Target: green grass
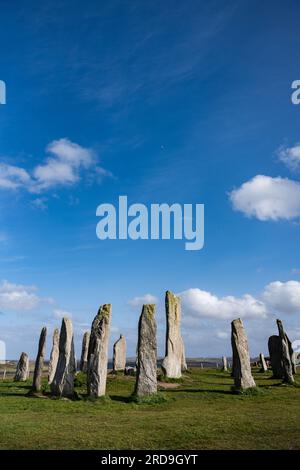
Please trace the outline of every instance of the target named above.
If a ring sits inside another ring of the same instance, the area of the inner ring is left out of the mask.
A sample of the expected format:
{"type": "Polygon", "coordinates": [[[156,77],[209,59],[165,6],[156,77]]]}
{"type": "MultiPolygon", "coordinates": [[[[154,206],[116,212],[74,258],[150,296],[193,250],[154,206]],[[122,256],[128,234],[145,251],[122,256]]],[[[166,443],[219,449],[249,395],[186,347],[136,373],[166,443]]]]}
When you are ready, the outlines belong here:
{"type": "Polygon", "coordinates": [[[178,387],[160,391],[157,399],[152,399],[136,402],[132,400],[135,378],[109,375],[107,391],[109,399],[89,400],[85,397],[85,380],[80,380],[76,389],[79,399],[73,401],[47,398],[33,398],[26,396],[31,383],[14,383],[10,381],[0,381],[0,449],[300,449],[300,388],[281,384],[280,380],[272,379],[270,373],[262,374],[255,370],[254,375],[260,391],[243,394],[236,394],[231,391],[233,381],[229,373],[218,370],[195,368],[183,378],[178,387]]]}

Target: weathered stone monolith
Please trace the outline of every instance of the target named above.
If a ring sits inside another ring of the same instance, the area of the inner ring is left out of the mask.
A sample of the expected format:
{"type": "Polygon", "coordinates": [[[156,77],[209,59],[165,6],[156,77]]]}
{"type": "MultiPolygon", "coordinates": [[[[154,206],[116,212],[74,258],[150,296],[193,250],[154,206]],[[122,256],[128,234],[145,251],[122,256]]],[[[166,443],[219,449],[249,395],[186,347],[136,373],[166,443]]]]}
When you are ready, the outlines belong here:
{"type": "Polygon", "coordinates": [[[88,354],[90,338],[90,332],[88,331],[86,331],[83,336],[82,345],[81,357],[80,364],[80,370],[85,373],[87,372],[88,358],[88,354]]]}
{"type": "Polygon", "coordinates": [[[25,381],[28,379],[29,375],[29,358],[27,354],[28,353],[22,352],[20,356],[20,358],[18,362],[14,379],[14,381],[25,381]]]}
{"type": "Polygon", "coordinates": [[[63,318],[59,338],[59,356],[54,377],[51,386],[51,393],[56,396],[63,397],[72,397],[74,394],[74,378],[76,370],[75,357],[74,351],[73,328],[71,320],[68,318],[63,318]]]}
{"type": "Polygon", "coordinates": [[[281,342],[279,336],[275,335],[274,335],[270,337],[269,336],[268,345],[269,353],[271,365],[273,373],[273,378],[283,379],[283,370],[281,352],[281,342]]]}
{"type": "Polygon", "coordinates": [[[234,370],[233,368],[235,386],[238,388],[245,389],[255,387],[256,385],[251,372],[250,358],[246,333],[241,319],[237,319],[232,321],[231,325],[232,329],[232,333],[231,338],[233,353],[234,363],[234,370]]]}
{"type": "Polygon", "coordinates": [[[125,371],[126,363],[126,340],[124,336],[120,334],[120,338],[114,343],[113,350],[113,371],[116,372],[120,371],[124,372],[125,371]]]}
{"type": "Polygon", "coordinates": [[[181,321],[181,306],[180,299],[171,292],[167,290],[165,298],[166,320],[166,348],[165,357],[162,363],[162,370],[165,376],[169,378],[181,378],[182,347],[182,343],[180,327],[181,321]]]}
{"type": "Polygon", "coordinates": [[[277,323],[280,341],[281,357],[282,361],[283,373],[283,378],[286,383],[290,383],[290,384],[294,383],[293,370],[288,341],[285,333],[283,327],[281,320],[277,319],[277,323]]]}
{"type": "Polygon", "coordinates": [[[267,368],[266,362],[264,356],[264,354],[260,353],[260,363],[261,367],[260,372],[264,372],[263,373],[268,371],[268,366],[267,368]]]}
{"type": "Polygon", "coordinates": [[[186,363],[185,348],[183,338],[181,337],[182,356],[181,359],[181,371],[184,372],[188,370],[187,361],[186,363]]]}
{"type": "Polygon", "coordinates": [[[222,369],[223,371],[227,371],[228,370],[227,367],[227,360],[226,356],[222,356],[222,369]]]}
{"type": "Polygon", "coordinates": [[[54,378],[58,361],[59,355],[59,330],[57,327],[54,331],[53,336],[52,350],[51,351],[48,369],[48,383],[51,384],[54,378]]]}
{"type": "Polygon", "coordinates": [[[157,346],[156,331],[157,331],[155,315],[155,304],[147,304],[143,306],[142,313],[139,320],[138,333],[138,347],[137,368],[137,372],[135,390],[135,394],[140,397],[143,396],[148,396],[157,393],[157,346]]]}
{"type": "Polygon", "coordinates": [[[38,393],[41,392],[41,381],[44,364],[44,360],[45,354],[46,344],[47,328],[45,327],[43,328],[42,328],[39,340],[38,351],[36,359],[34,373],[33,378],[33,382],[31,391],[34,393],[38,393]]]}
{"type": "Polygon", "coordinates": [[[100,308],[92,324],[89,347],[88,360],[87,385],[88,395],[92,397],[99,397],[105,395],[106,391],[107,370],[108,360],[108,346],[110,325],[111,313],[111,304],[103,304],[100,308]]]}

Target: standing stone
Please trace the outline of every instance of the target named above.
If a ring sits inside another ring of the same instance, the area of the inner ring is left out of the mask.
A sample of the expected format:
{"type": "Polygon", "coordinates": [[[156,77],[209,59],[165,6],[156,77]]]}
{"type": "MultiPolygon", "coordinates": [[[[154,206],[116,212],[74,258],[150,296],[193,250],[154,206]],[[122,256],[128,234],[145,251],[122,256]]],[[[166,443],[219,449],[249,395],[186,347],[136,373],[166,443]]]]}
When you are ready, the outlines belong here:
{"type": "Polygon", "coordinates": [[[267,368],[266,362],[264,356],[264,354],[260,353],[260,363],[261,367],[260,372],[264,372],[263,373],[268,371],[268,366],[267,368]]]}
{"type": "Polygon", "coordinates": [[[283,377],[284,381],[291,384],[294,383],[293,372],[292,362],[291,360],[289,347],[287,337],[284,331],[283,326],[281,320],[277,319],[277,324],[279,333],[280,343],[281,357],[282,361],[283,373],[283,377]]]}
{"type": "Polygon", "coordinates": [[[55,373],[51,386],[51,393],[56,396],[63,397],[72,397],[74,394],[74,377],[76,370],[73,335],[73,328],[71,320],[68,318],[63,318],[59,338],[59,356],[55,373]]]}
{"type": "Polygon", "coordinates": [[[32,392],[37,393],[41,392],[41,381],[44,363],[46,344],[47,329],[45,326],[41,331],[38,348],[38,353],[36,359],[34,373],[33,377],[32,392]]]}
{"type": "Polygon", "coordinates": [[[51,352],[50,357],[48,369],[48,383],[51,384],[54,378],[58,361],[59,355],[59,330],[57,327],[54,331],[53,338],[53,343],[51,352]]]}
{"type": "Polygon", "coordinates": [[[86,331],[83,336],[82,344],[82,348],[80,364],[80,371],[81,371],[85,373],[87,372],[88,356],[89,345],[90,339],[90,332],[88,331],[86,331]]]}
{"type": "Polygon", "coordinates": [[[227,371],[228,370],[227,367],[227,360],[226,356],[222,356],[222,369],[223,371],[227,371]]]}
{"type": "Polygon", "coordinates": [[[232,334],[231,339],[233,352],[234,364],[234,370],[233,368],[235,386],[239,388],[244,389],[255,387],[256,385],[251,372],[250,358],[247,338],[243,324],[242,319],[237,319],[232,321],[231,325],[232,329],[232,334]]]}
{"type": "Polygon", "coordinates": [[[105,304],[100,307],[98,312],[92,323],[91,333],[89,346],[87,380],[87,385],[88,395],[91,397],[99,397],[105,395],[106,391],[107,370],[108,360],[108,346],[110,325],[111,313],[111,304],[105,304]]]}
{"type": "Polygon", "coordinates": [[[147,304],[143,306],[142,313],[139,320],[138,331],[138,345],[137,368],[137,372],[135,389],[135,393],[138,397],[151,395],[157,393],[157,347],[156,332],[157,330],[155,316],[155,304],[147,304]]]}
{"type": "Polygon", "coordinates": [[[113,371],[115,372],[120,371],[124,372],[125,371],[126,363],[126,340],[124,336],[120,334],[120,338],[114,343],[113,350],[113,371]]]}
{"type": "Polygon", "coordinates": [[[22,352],[20,358],[18,362],[14,379],[14,381],[25,381],[28,379],[29,375],[29,359],[28,355],[24,352],[22,352]]]}
{"type": "Polygon", "coordinates": [[[181,306],[180,299],[171,292],[167,290],[165,298],[166,320],[167,325],[166,332],[166,348],[165,357],[162,363],[162,370],[165,376],[169,378],[181,378],[182,346],[182,342],[180,329],[181,319],[181,306]]]}
{"type": "Polygon", "coordinates": [[[269,353],[271,365],[273,373],[273,378],[283,379],[283,369],[281,353],[281,342],[279,336],[275,335],[274,335],[270,337],[269,336],[268,345],[269,353]]]}
{"type": "Polygon", "coordinates": [[[184,372],[188,370],[187,361],[186,363],[185,348],[183,339],[181,336],[181,346],[182,350],[181,363],[181,371],[184,372]]]}

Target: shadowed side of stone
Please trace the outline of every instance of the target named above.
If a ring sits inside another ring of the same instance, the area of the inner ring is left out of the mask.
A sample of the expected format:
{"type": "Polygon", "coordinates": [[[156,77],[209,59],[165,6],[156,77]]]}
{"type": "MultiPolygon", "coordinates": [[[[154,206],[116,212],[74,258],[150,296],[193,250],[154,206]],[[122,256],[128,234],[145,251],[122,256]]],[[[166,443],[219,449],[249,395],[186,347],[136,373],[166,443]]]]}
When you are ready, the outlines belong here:
{"type": "Polygon", "coordinates": [[[246,333],[241,319],[237,319],[232,321],[231,325],[232,327],[232,335],[231,337],[233,353],[234,361],[234,368],[233,370],[235,387],[243,389],[251,388],[256,386],[255,382],[252,376],[251,369],[250,358],[246,333]]]}
{"type": "Polygon", "coordinates": [[[273,373],[273,378],[283,379],[283,370],[281,354],[280,338],[276,335],[271,335],[273,336],[269,337],[268,344],[269,353],[272,371],[273,373]]]}
{"type": "Polygon", "coordinates": [[[281,320],[277,319],[278,333],[279,331],[280,347],[282,364],[283,372],[283,379],[286,383],[290,383],[290,384],[294,383],[293,370],[288,341],[285,333],[283,327],[281,320]]]}
{"type": "Polygon", "coordinates": [[[42,328],[39,340],[38,351],[35,363],[35,366],[33,378],[33,382],[31,392],[36,393],[40,393],[41,391],[41,381],[44,363],[45,353],[46,344],[47,328],[45,327],[43,328],[42,328]]]}
{"type": "Polygon", "coordinates": [[[135,395],[139,397],[151,395],[157,393],[157,346],[156,333],[157,329],[155,315],[155,305],[151,304],[147,304],[143,306],[142,313],[139,320],[138,331],[137,371],[135,390],[135,395]]]}

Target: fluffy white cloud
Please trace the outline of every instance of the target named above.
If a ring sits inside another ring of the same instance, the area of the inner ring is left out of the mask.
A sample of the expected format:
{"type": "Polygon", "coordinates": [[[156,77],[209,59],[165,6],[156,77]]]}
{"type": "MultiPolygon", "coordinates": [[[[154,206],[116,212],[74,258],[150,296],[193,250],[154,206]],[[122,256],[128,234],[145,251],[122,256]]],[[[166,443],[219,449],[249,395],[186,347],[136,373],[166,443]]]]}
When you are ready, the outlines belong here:
{"type": "Polygon", "coordinates": [[[291,170],[295,170],[299,167],[300,163],[300,143],[296,143],[294,146],[290,147],[281,147],[278,151],[278,156],[281,161],[287,165],[291,170]]]}
{"type": "Polygon", "coordinates": [[[220,298],[207,291],[202,290],[198,288],[192,288],[180,293],[179,295],[182,301],[183,317],[183,322],[187,321],[189,324],[191,319],[202,318],[200,317],[226,319],[231,320],[237,317],[243,318],[250,317],[265,318],[267,315],[267,309],[265,304],[261,301],[248,294],[247,294],[240,298],[232,296],[228,296],[220,298]]]}
{"type": "Polygon", "coordinates": [[[110,172],[96,165],[97,159],[95,154],[92,149],[85,148],[65,138],[53,141],[49,144],[46,149],[48,156],[43,163],[34,167],[30,173],[22,168],[2,163],[0,165],[0,188],[14,190],[19,188],[23,188],[33,193],[38,193],[46,190],[52,187],[73,185],[79,181],[82,176],[82,172],[88,170],[94,174],[96,178],[107,176],[113,176],[110,172]]]}
{"type": "Polygon", "coordinates": [[[0,283],[0,310],[10,310],[17,311],[28,310],[32,310],[38,307],[40,303],[45,301],[50,303],[51,299],[42,299],[37,296],[35,292],[37,290],[35,286],[28,286],[17,284],[11,283],[5,280],[0,283]]]}
{"type": "Polygon", "coordinates": [[[241,187],[232,191],[229,196],[234,209],[241,212],[250,217],[255,217],[262,221],[271,220],[275,221],[281,219],[289,220],[300,216],[300,183],[286,178],[277,177],[273,178],[268,176],[258,175],[241,185],[241,187]]]}
{"type": "Polygon", "coordinates": [[[297,313],[300,309],[300,282],[292,280],[285,282],[276,281],[271,283],[266,286],[262,296],[265,302],[271,307],[279,313],[297,313]]]}
{"type": "Polygon", "coordinates": [[[141,307],[145,304],[154,304],[158,302],[158,299],[154,296],[150,294],[146,294],[146,295],[138,297],[134,297],[134,298],[128,301],[128,304],[133,307],[141,307]]]}
{"type": "Polygon", "coordinates": [[[59,309],[54,309],[53,314],[55,319],[61,319],[65,317],[70,318],[72,318],[72,314],[69,312],[65,310],[59,309]]]}

